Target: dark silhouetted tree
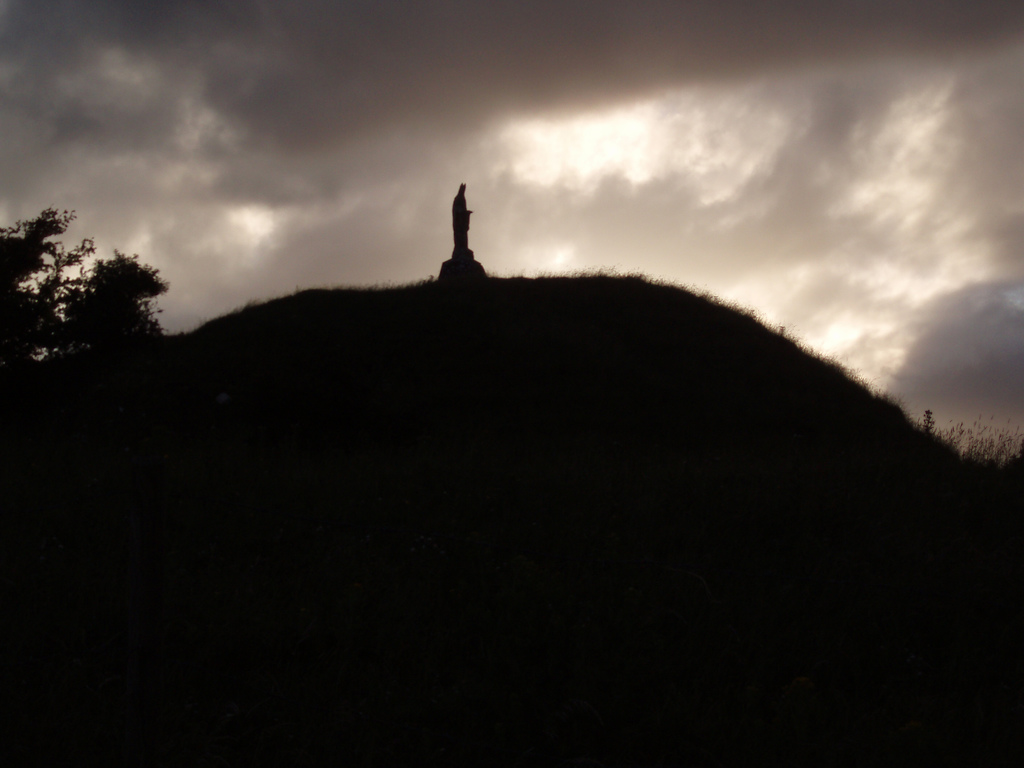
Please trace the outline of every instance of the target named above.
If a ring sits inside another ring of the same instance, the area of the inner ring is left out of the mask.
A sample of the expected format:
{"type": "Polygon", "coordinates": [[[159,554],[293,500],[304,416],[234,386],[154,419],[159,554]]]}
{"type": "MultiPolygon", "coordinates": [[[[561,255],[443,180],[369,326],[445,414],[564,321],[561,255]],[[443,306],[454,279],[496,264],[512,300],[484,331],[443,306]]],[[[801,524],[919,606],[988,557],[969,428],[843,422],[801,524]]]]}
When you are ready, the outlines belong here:
{"type": "Polygon", "coordinates": [[[53,239],[63,234],[75,217],[74,213],[49,208],[34,219],[0,229],[0,365],[90,349],[111,348],[130,341],[159,335],[161,331],[155,316],[153,299],[167,290],[167,284],[158,277],[155,269],[138,263],[137,256],[129,258],[116,251],[113,260],[98,260],[88,267],[85,262],[95,254],[94,242],[87,238],[70,251],[53,239]]]}
{"type": "Polygon", "coordinates": [[[120,348],[130,343],[159,336],[161,332],[154,305],[155,298],[167,290],[167,283],[160,279],[155,268],[138,262],[138,255],[128,256],[115,250],[113,259],[97,261],[85,275],[67,303],[63,328],[64,348],[70,351],[82,349],[107,350],[120,348]]]}

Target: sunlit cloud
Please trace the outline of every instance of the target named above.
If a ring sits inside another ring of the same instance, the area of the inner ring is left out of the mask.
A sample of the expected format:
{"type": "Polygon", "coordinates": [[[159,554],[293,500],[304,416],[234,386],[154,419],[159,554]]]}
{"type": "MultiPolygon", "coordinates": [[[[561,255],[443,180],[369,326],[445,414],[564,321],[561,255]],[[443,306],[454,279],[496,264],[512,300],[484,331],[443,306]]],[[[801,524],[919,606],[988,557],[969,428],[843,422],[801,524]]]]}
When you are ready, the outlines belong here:
{"type": "Polygon", "coordinates": [[[258,253],[260,249],[268,245],[278,225],[278,215],[268,207],[256,205],[243,205],[228,210],[226,218],[230,227],[237,235],[247,253],[252,254],[258,253]]]}
{"type": "Polygon", "coordinates": [[[516,253],[517,262],[522,266],[524,273],[530,275],[560,273],[570,272],[578,266],[576,259],[576,245],[559,241],[530,245],[519,249],[516,253]]]}
{"type": "Polygon", "coordinates": [[[509,160],[497,170],[510,172],[520,183],[549,187],[558,186],[576,192],[589,193],[607,177],[620,177],[636,187],[671,176],[692,187],[702,205],[711,205],[736,197],[753,178],[770,170],[772,160],[793,127],[784,112],[750,100],[749,94],[682,91],[632,105],[566,117],[522,119],[508,124],[501,133],[501,141],[509,160]]]}
{"type": "Polygon", "coordinates": [[[938,84],[922,92],[904,95],[892,104],[879,125],[861,124],[854,134],[855,157],[860,173],[833,208],[833,215],[866,215],[881,226],[894,228],[899,234],[915,232],[935,209],[942,191],[941,180],[953,168],[957,149],[954,139],[948,134],[949,102],[953,84],[938,84]]]}

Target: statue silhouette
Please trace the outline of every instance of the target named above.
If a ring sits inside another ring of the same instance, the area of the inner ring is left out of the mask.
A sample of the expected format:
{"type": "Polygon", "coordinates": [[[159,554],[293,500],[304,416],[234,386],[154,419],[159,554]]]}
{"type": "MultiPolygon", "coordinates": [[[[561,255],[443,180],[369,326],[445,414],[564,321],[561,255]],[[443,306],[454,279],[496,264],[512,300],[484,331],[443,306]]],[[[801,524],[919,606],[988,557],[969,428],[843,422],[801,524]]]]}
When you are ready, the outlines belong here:
{"type": "Polygon", "coordinates": [[[468,210],[465,194],[466,184],[462,183],[452,205],[452,220],[454,243],[454,248],[451,259],[442,263],[439,279],[474,276],[479,277],[486,277],[486,272],[480,263],[475,261],[473,251],[468,248],[468,233],[472,211],[468,210]]]}
{"type": "Polygon", "coordinates": [[[461,183],[457,196],[453,199],[452,212],[454,242],[456,250],[453,256],[454,258],[460,249],[468,249],[468,233],[472,211],[468,210],[465,195],[466,183],[461,183]]]}

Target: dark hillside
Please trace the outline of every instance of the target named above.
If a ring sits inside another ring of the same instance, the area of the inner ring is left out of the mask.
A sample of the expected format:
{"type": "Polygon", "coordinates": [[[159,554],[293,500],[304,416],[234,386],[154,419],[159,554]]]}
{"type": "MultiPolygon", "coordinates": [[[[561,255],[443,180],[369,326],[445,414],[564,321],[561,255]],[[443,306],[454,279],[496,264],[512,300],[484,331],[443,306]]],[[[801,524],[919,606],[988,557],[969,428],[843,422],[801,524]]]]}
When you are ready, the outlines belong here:
{"type": "Polygon", "coordinates": [[[125,735],[129,513],[164,511],[162,694],[155,706],[161,766],[417,766],[547,768],[569,765],[710,768],[726,766],[1003,766],[1024,758],[1024,472],[967,464],[909,423],[898,409],[742,313],[679,289],[631,278],[589,277],[434,283],[384,290],[315,290],[251,306],[124,360],[78,358],[6,375],[8,414],[0,443],[0,602],[6,621],[0,685],[8,700],[0,766],[119,765],[125,735]]]}
{"type": "Polygon", "coordinates": [[[142,367],[123,371],[124,381],[109,382],[101,400],[109,410],[127,408],[144,420],[198,429],[215,422],[245,430],[256,426],[318,442],[416,439],[427,435],[468,433],[599,434],[608,439],[635,439],[684,446],[745,437],[873,443],[917,439],[899,410],[748,316],[681,289],[630,278],[592,277],[584,278],[496,279],[467,284],[435,283],[385,290],[310,290],[248,308],[210,322],[194,332],[169,339],[162,354],[142,367]],[[230,405],[217,406],[214,400],[223,392],[231,397],[230,405]]]}

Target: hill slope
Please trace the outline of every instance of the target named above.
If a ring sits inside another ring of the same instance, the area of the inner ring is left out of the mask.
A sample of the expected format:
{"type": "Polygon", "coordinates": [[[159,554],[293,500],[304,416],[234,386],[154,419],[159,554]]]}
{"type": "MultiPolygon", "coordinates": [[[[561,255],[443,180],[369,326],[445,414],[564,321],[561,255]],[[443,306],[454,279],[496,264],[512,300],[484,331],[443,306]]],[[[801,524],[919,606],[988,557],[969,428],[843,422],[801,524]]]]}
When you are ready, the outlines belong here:
{"type": "Polygon", "coordinates": [[[104,400],[111,411],[132,400],[132,408],[160,421],[199,428],[209,420],[296,434],[318,441],[407,440],[433,434],[600,434],[606,437],[702,446],[720,439],[753,438],[883,442],[917,439],[899,409],[867,392],[837,368],[811,356],[747,315],[686,291],[633,278],[591,277],[583,278],[495,279],[464,284],[435,283],[385,290],[311,290],[250,307],[208,323],[191,333],[169,339],[160,355],[138,370],[124,372],[124,382],[110,382],[104,400]],[[230,405],[217,407],[215,400],[223,392],[231,397],[230,405]]]}

